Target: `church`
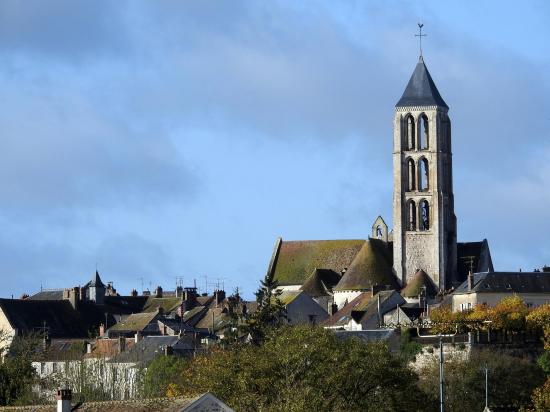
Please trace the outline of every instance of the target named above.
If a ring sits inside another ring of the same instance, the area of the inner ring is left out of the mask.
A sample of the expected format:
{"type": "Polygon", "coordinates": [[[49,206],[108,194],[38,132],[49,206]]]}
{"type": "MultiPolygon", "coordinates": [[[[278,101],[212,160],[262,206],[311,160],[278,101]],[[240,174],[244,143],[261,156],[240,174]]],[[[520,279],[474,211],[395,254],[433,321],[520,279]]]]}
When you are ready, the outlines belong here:
{"type": "Polygon", "coordinates": [[[454,289],[465,281],[469,273],[494,272],[489,246],[486,240],[475,242],[457,242],[457,219],[454,212],[451,131],[449,108],[440,94],[421,55],[403,94],[395,106],[393,129],[393,229],[391,230],[381,216],[377,217],[367,239],[289,241],[277,238],[267,273],[273,276],[283,291],[305,291],[331,314],[366,291],[375,294],[381,290],[400,290],[402,295],[413,297],[423,294],[426,299],[432,299],[454,289]]]}

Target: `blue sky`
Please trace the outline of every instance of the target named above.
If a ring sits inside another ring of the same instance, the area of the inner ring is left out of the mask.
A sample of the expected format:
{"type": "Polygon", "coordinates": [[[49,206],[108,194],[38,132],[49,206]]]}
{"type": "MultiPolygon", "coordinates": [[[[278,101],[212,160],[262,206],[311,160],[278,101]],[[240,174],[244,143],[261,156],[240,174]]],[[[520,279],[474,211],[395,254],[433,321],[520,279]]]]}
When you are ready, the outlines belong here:
{"type": "Polygon", "coordinates": [[[550,7],[546,1],[402,1],[135,1],[5,0],[0,3],[0,135],[0,272],[3,282],[2,297],[85,283],[98,265],[101,275],[123,294],[142,285],[173,287],[179,275],[187,285],[223,278],[227,290],[239,286],[250,298],[266,269],[276,237],[291,239],[366,238],[378,213],[391,222],[392,191],[391,148],[393,110],[419,58],[415,23],[425,23],[424,57],[432,75],[449,107],[453,126],[454,182],[459,241],[489,239],[496,270],[529,270],[550,263],[550,78],[550,7]]]}

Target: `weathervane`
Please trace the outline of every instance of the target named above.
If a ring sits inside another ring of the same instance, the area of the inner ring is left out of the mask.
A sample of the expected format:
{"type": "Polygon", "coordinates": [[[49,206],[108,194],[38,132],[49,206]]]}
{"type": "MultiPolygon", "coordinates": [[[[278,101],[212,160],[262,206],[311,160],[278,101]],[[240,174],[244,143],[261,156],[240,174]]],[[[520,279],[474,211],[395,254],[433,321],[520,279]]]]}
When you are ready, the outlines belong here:
{"type": "Polygon", "coordinates": [[[423,57],[422,48],[422,37],[426,37],[427,36],[426,34],[422,34],[422,29],[424,25],[425,24],[419,23],[418,24],[419,30],[419,34],[415,34],[415,37],[419,37],[420,55],[420,57],[423,57]]]}

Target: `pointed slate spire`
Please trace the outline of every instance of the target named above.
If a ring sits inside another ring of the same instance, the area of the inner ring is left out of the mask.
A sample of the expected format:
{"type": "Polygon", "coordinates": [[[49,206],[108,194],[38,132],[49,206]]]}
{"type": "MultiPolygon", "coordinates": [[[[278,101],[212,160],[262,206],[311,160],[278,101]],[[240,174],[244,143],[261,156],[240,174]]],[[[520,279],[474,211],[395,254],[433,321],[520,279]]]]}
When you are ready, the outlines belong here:
{"type": "Polygon", "coordinates": [[[101,279],[97,270],[96,270],[95,274],[92,278],[91,282],[89,284],[90,287],[102,287],[104,288],[105,286],[101,280],[101,279]]]}
{"type": "Polygon", "coordinates": [[[448,108],[448,106],[442,98],[425,64],[422,56],[420,56],[419,61],[413,73],[401,98],[396,105],[396,107],[427,106],[438,106],[448,108]]]}

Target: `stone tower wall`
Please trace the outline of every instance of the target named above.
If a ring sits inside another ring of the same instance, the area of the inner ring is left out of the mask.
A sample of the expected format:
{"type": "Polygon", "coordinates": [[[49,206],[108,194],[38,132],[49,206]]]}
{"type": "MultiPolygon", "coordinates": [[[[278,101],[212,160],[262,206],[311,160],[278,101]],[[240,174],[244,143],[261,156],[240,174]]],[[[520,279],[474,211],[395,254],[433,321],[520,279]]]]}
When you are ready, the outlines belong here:
{"type": "Polygon", "coordinates": [[[393,155],[394,177],[393,217],[394,229],[394,269],[398,278],[404,283],[419,269],[423,269],[440,289],[445,289],[456,271],[456,219],[454,213],[454,201],[452,189],[452,158],[450,140],[450,126],[446,108],[432,106],[428,107],[397,107],[394,120],[394,140],[393,155]],[[410,114],[415,120],[415,137],[417,142],[420,130],[419,121],[421,115],[425,114],[428,119],[428,148],[423,150],[417,146],[412,150],[407,149],[406,132],[407,126],[405,118],[410,114]],[[418,190],[419,170],[419,162],[424,158],[428,161],[428,188],[422,191],[418,190]],[[423,199],[429,201],[429,230],[420,231],[420,204],[423,199]],[[407,230],[408,216],[408,208],[407,203],[410,199],[416,203],[416,230],[407,230]],[[414,190],[408,190],[408,159],[413,159],[415,167],[415,180],[416,186],[414,190]]]}

